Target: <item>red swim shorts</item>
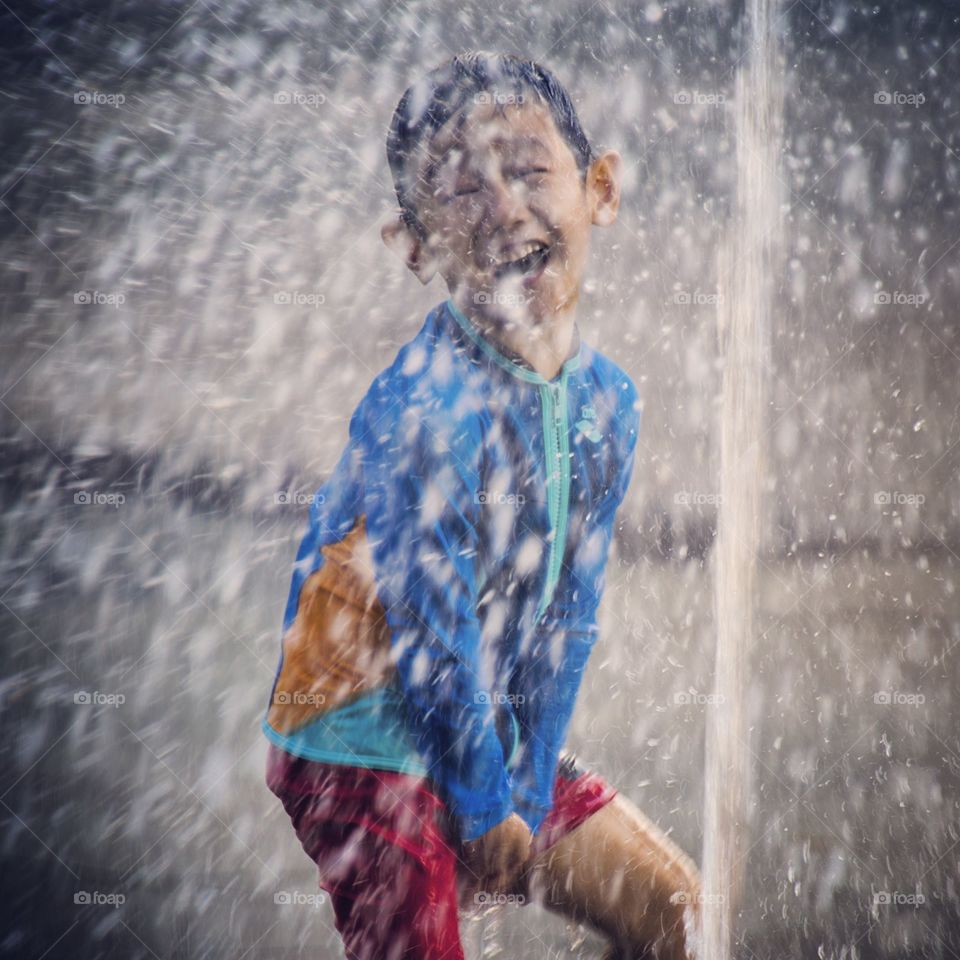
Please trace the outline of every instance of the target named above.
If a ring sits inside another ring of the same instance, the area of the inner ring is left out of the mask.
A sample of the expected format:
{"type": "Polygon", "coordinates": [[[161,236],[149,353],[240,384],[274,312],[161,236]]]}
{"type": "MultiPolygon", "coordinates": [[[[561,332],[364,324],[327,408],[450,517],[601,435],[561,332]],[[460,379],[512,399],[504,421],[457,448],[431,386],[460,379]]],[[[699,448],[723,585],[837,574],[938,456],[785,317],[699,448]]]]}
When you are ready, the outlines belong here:
{"type": "MultiPolygon", "coordinates": [[[[306,854],[318,865],[320,886],[329,893],[347,960],[463,960],[458,921],[457,844],[451,834],[446,808],[428,780],[408,774],[306,760],[269,745],[267,785],[280,798],[306,854]]],[[[534,839],[533,851],[537,854],[558,841],[613,798],[617,791],[596,774],[583,770],[571,755],[561,759],[554,785],[554,805],[534,839]]]]}

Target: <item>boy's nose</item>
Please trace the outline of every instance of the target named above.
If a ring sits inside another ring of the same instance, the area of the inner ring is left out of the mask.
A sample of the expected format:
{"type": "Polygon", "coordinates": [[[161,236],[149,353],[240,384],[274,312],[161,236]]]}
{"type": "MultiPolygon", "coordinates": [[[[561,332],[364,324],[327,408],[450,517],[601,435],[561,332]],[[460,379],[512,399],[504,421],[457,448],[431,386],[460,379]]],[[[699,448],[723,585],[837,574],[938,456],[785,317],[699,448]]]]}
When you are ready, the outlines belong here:
{"type": "Polygon", "coordinates": [[[522,186],[505,180],[501,178],[496,178],[489,184],[489,216],[493,227],[511,228],[515,225],[523,222],[526,214],[526,205],[522,197],[522,186]]]}

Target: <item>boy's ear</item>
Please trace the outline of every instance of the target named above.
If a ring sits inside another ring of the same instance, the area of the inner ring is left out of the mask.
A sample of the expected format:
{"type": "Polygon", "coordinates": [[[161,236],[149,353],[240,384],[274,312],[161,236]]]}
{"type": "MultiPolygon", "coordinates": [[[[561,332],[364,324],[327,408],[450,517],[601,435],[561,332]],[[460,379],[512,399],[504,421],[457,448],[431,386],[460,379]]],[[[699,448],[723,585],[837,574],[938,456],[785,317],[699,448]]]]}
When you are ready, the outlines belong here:
{"type": "Polygon", "coordinates": [[[404,263],[417,277],[425,286],[433,277],[437,271],[436,259],[427,248],[427,245],[419,235],[407,225],[399,213],[394,213],[391,217],[381,228],[381,239],[404,263]]]}
{"type": "Polygon", "coordinates": [[[616,221],[620,200],[620,185],[622,169],[622,157],[617,151],[612,149],[604,152],[592,162],[587,172],[586,187],[591,206],[592,224],[600,226],[609,226],[616,221]]]}

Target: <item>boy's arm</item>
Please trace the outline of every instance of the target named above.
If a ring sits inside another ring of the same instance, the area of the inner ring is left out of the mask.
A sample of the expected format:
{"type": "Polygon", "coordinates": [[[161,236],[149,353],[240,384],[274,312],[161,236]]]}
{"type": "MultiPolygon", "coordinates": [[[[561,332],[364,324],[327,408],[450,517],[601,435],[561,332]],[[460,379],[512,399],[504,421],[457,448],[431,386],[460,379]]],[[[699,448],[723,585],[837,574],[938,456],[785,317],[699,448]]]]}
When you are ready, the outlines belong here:
{"type": "Polygon", "coordinates": [[[458,824],[461,839],[474,840],[513,812],[511,785],[489,698],[477,695],[484,689],[479,678],[480,627],[476,612],[478,590],[475,571],[478,547],[476,494],[480,479],[473,463],[478,454],[451,449],[433,433],[421,410],[404,406],[400,415],[386,411],[382,419],[371,415],[369,424],[356,423],[362,451],[366,526],[380,592],[392,638],[398,676],[413,725],[419,751],[458,824]]]}
{"type": "MultiPolygon", "coordinates": [[[[594,623],[584,629],[566,630],[561,626],[554,632],[546,634],[539,649],[531,649],[518,665],[512,689],[523,693],[524,699],[518,708],[522,727],[526,733],[513,774],[515,808],[535,835],[552,804],[553,782],[559,754],[564,742],[586,664],[598,635],[598,629],[594,623]]],[[[625,451],[613,488],[609,491],[596,520],[598,526],[610,524],[628,489],[633,469],[640,417],[634,403],[635,392],[630,390],[630,403],[622,414],[627,427],[624,438],[625,451]]],[[[601,600],[598,592],[595,603],[601,600]]]]}

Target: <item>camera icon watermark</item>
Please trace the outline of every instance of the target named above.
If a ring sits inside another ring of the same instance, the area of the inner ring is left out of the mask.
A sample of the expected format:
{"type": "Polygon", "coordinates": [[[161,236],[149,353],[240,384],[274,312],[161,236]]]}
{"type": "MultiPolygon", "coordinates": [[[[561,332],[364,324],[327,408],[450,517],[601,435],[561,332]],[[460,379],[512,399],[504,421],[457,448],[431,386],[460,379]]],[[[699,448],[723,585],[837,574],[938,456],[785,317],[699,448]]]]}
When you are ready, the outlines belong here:
{"type": "Polygon", "coordinates": [[[502,293],[498,291],[490,292],[485,292],[481,291],[473,295],[474,302],[479,305],[494,305],[506,307],[516,307],[528,305],[532,300],[532,296],[520,293],[502,293]]]}
{"type": "Polygon", "coordinates": [[[496,906],[511,904],[523,905],[526,901],[525,896],[521,894],[481,891],[474,893],[474,904],[481,907],[496,906]]]}
{"type": "Polygon", "coordinates": [[[706,904],[723,905],[726,901],[726,897],[722,894],[681,891],[673,892],[668,901],[674,904],[706,904]]]}
{"type": "Polygon", "coordinates": [[[674,503],[678,505],[687,506],[718,506],[722,504],[723,498],[721,494],[709,492],[695,491],[679,491],[674,496],[674,503]]]}
{"type": "Polygon", "coordinates": [[[276,292],[273,296],[274,305],[285,305],[315,307],[322,306],[325,302],[325,295],[316,291],[282,291],[276,292]]]}
{"type": "Polygon", "coordinates": [[[926,98],[923,93],[911,94],[904,93],[897,91],[876,91],[874,94],[874,103],[878,105],[909,106],[918,107],[926,102],[926,98]]]}
{"type": "Polygon", "coordinates": [[[273,101],[274,105],[289,106],[319,107],[326,103],[327,97],[323,92],[295,90],[281,90],[273,94],[273,101]]]}
{"type": "Polygon", "coordinates": [[[480,490],[474,494],[474,503],[479,505],[490,506],[511,506],[518,507],[524,505],[526,501],[526,497],[522,494],[517,494],[504,492],[480,490]]]}
{"type": "Polygon", "coordinates": [[[126,498],[124,494],[120,493],[108,493],[100,491],[78,491],[74,493],[73,501],[75,505],[111,506],[117,509],[126,502],[126,498]]]}
{"type": "Polygon", "coordinates": [[[910,693],[894,690],[889,691],[879,691],[873,694],[873,703],[880,705],[909,706],[922,706],[926,701],[926,696],[921,693],[910,693]]]}
{"type": "Polygon", "coordinates": [[[297,491],[279,491],[274,494],[273,500],[276,505],[297,505],[299,506],[316,504],[321,505],[325,503],[325,495],[318,492],[309,494],[297,491]]]}
{"type": "Polygon", "coordinates": [[[521,705],[526,702],[526,697],[522,694],[506,694],[498,692],[492,692],[484,690],[475,692],[474,699],[475,704],[487,704],[502,705],[506,704],[515,705],[521,705]]]}
{"type": "Polygon", "coordinates": [[[880,491],[875,493],[874,498],[875,505],[882,506],[922,506],[925,502],[926,498],[924,494],[914,493],[907,493],[895,490],[893,491],[880,491]]]}
{"type": "Polygon", "coordinates": [[[691,91],[683,89],[674,94],[673,100],[674,104],[684,106],[719,106],[725,104],[726,100],[726,96],[722,93],[718,92],[703,92],[696,90],[691,91]]]}
{"type": "Polygon", "coordinates": [[[79,105],[108,106],[116,108],[125,103],[126,97],[122,94],[109,94],[94,90],[80,90],[73,93],[73,103],[79,105]]]}
{"type": "Polygon", "coordinates": [[[678,691],[673,694],[673,704],[678,706],[693,705],[703,706],[704,705],[721,705],[725,703],[726,699],[724,695],[716,693],[701,693],[691,689],[690,691],[678,691]]]}
{"type": "Polygon", "coordinates": [[[324,893],[304,893],[300,891],[278,891],[273,895],[273,900],[276,905],[285,906],[309,906],[314,908],[318,907],[324,903],[326,899],[324,893]]]}
{"type": "Polygon", "coordinates": [[[881,291],[874,293],[874,304],[883,306],[887,305],[908,306],[921,306],[927,303],[930,298],[927,294],[922,294],[910,293],[902,291],[881,291]]]}
{"type": "Polygon", "coordinates": [[[74,905],[112,906],[117,908],[126,902],[126,898],[124,894],[120,893],[105,893],[98,891],[75,891],[73,898],[74,905]]]}
{"type": "Polygon", "coordinates": [[[678,305],[692,305],[697,306],[718,305],[723,303],[724,299],[722,293],[718,292],[704,292],[697,290],[692,292],[688,291],[678,291],[673,294],[673,302],[678,305]]]}
{"type": "Polygon", "coordinates": [[[117,309],[126,302],[126,297],[124,293],[120,292],[105,292],[97,290],[82,290],[74,292],[73,297],[74,304],[85,306],[111,306],[117,309]]]}
{"type": "Polygon", "coordinates": [[[110,706],[117,708],[125,703],[126,699],[125,694],[108,694],[98,691],[76,691],[73,696],[74,705],[110,706]]]}
{"type": "Polygon", "coordinates": [[[278,691],[274,696],[274,703],[281,705],[310,706],[321,706],[326,702],[326,698],[324,694],[304,691],[278,691]]]}
{"type": "Polygon", "coordinates": [[[482,91],[475,94],[473,98],[473,102],[478,105],[495,105],[499,106],[510,105],[522,105],[525,101],[525,95],[520,92],[514,92],[506,93],[498,91],[482,91]]]}
{"type": "Polygon", "coordinates": [[[880,891],[873,894],[873,902],[874,906],[916,906],[923,905],[926,901],[925,896],[921,893],[908,894],[895,891],[880,891]]]}

